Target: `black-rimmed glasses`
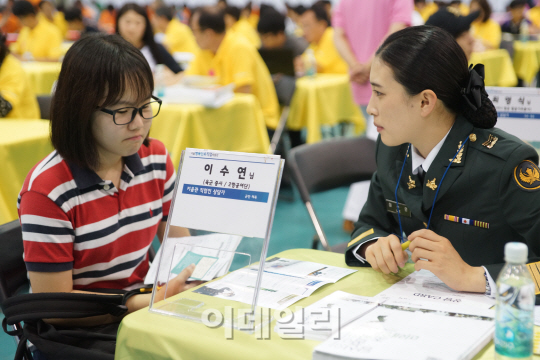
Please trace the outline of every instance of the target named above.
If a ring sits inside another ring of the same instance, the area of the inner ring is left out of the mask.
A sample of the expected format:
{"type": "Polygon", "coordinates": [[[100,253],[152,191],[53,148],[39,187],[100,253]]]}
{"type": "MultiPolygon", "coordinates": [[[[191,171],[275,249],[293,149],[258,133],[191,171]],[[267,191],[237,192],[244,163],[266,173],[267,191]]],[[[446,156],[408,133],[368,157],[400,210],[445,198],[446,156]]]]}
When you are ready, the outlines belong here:
{"type": "Polygon", "coordinates": [[[143,119],[150,120],[158,115],[162,104],[162,100],[154,96],[150,97],[154,100],[145,104],[139,108],[133,107],[126,107],[114,110],[111,110],[103,108],[99,109],[101,111],[105,113],[109,114],[113,116],[113,122],[117,125],[126,125],[130,123],[134,120],[137,113],[139,113],[143,119]]]}

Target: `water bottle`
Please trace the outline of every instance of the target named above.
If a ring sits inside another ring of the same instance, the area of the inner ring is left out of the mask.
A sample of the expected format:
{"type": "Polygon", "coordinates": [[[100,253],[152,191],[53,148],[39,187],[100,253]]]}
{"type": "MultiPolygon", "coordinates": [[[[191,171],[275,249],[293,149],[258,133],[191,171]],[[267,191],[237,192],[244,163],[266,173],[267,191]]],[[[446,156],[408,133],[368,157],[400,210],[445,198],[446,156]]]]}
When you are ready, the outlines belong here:
{"type": "Polygon", "coordinates": [[[505,245],[505,265],[497,280],[495,327],[495,334],[494,338],[496,359],[518,359],[522,360],[531,359],[533,349],[535,290],[534,284],[530,274],[525,264],[527,259],[528,248],[524,243],[510,242],[505,245]]]}
{"type": "Polygon", "coordinates": [[[310,76],[312,77],[316,75],[317,71],[317,67],[316,60],[313,49],[309,48],[305,50],[305,74],[306,76],[310,76]]]}
{"type": "Polygon", "coordinates": [[[527,42],[529,39],[529,25],[527,21],[528,20],[523,19],[520,25],[519,31],[520,35],[519,36],[521,41],[523,42],[527,42]]]}
{"type": "Polygon", "coordinates": [[[160,98],[164,97],[165,93],[165,80],[164,65],[162,64],[157,64],[155,68],[154,79],[155,77],[155,88],[156,96],[160,98]]]}

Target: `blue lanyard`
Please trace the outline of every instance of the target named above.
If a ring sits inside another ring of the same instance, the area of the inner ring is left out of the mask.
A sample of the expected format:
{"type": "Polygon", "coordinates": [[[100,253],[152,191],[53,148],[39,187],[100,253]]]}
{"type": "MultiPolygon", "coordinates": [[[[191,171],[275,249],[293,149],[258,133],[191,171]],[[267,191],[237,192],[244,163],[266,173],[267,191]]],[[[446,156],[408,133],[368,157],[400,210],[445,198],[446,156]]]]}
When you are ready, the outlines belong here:
{"type": "MultiPolygon", "coordinates": [[[[463,148],[469,139],[469,135],[467,137],[447,166],[445,171],[437,188],[431,209],[431,210],[426,229],[429,229],[435,205],[436,200],[439,192],[442,186],[443,181],[450,167],[454,160],[463,148]]],[[[395,198],[399,225],[400,229],[400,233],[398,236],[403,243],[404,241],[403,236],[403,232],[400,214],[398,198],[397,193],[402,176],[407,159],[409,153],[411,148],[411,144],[410,143],[406,152],[402,167],[395,190],[395,198]]]]}

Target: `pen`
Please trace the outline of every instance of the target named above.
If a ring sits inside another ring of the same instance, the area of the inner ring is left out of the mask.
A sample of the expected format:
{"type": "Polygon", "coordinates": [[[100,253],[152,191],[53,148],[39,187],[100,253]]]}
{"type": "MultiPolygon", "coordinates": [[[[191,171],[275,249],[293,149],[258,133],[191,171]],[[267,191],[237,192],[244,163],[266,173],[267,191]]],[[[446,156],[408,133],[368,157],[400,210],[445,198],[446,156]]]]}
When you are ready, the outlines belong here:
{"type": "Polygon", "coordinates": [[[409,246],[411,242],[412,241],[408,240],[407,241],[401,244],[402,250],[406,250],[409,246]]]}

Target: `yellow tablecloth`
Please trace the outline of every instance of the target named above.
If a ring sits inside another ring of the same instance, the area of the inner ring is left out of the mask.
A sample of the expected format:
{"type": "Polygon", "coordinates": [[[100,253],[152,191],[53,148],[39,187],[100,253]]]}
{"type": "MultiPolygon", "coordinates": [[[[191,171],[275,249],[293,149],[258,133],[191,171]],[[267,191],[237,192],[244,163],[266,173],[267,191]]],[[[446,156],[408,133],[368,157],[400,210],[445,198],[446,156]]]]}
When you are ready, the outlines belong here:
{"type": "Polygon", "coordinates": [[[269,140],[261,108],[256,98],[249,94],[236,94],[234,98],[220,108],[216,109],[205,108],[201,105],[181,104],[163,104],[160,113],[153,121],[150,136],[158,139],[165,144],[171,155],[173,163],[178,166],[181,156],[181,151],[188,147],[205,149],[261,153],[268,153],[269,140]]]}
{"type": "Polygon", "coordinates": [[[17,219],[17,197],[21,189],[23,182],[31,168],[52,151],[52,146],[49,139],[49,121],[45,120],[0,120],[0,164],[2,164],[2,174],[0,177],[0,224],[4,223],[17,219]]]}
{"type": "Polygon", "coordinates": [[[61,68],[61,62],[23,62],[23,67],[29,77],[34,91],[36,96],[43,95],[49,95],[52,89],[55,82],[58,78],[61,68]]]}
{"type": "MultiPolygon", "coordinates": [[[[121,324],[118,335],[115,359],[121,360],[134,359],[151,359],[155,360],[176,359],[251,359],[300,359],[311,359],[313,348],[320,342],[309,340],[283,340],[272,330],[276,322],[271,323],[270,340],[257,340],[255,336],[234,330],[234,340],[226,340],[224,328],[211,329],[202,324],[167,316],[151,313],[146,308],[125,317],[121,324]]],[[[295,303],[290,309],[294,311],[296,306],[307,306],[338,290],[364,296],[373,296],[392,285],[414,269],[409,263],[401,276],[384,276],[368,268],[354,268],[359,271],[348,276],[334,284],[326,285],[307,298],[295,303]]],[[[343,255],[334,253],[305,249],[293,249],[276,255],[281,257],[321,263],[335,266],[346,267],[343,255]]],[[[204,301],[208,304],[228,301],[203,295],[186,292],[178,296],[204,301]]],[[[492,341],[474,359],[493,359],[495,354],[492,341]]],[[[235,303],[229,300],[230,305],[235,303]]]]}
{"type": "Polygon", "coordinates": [[[483,52],[474,53],[471,55],[470,64],[474,64],[481,63],[485,65],[485,85],[489,86],[512,87],[517,85],[517,79],[511,59],[508,53],[505,49],[498,49],[496,50],[491,50],[483,52]]]}
{"type": "Polygon", "coordinates": [[[529,83],[534,79],[540,68],[540,41],[521,42],[517,41],[514,44],[514,66],[517,76],[529,83]]]}
{"type": "Polygon", "coordinates": [[[365,120],[353,98],[348,75],[326,74],[319,74],[314,77],[305,77],[301,78],[296,81],[296,89],[291,103],[289,117],[287,125],[291,130],[300,130],[307,127],[307,143],[312,143],[322,140],[320,125],[328,125],[333,126],[340,122],[345,121],[355,124],[356,133],[360,133],[364,131],[366,126],[365,120]]]}

